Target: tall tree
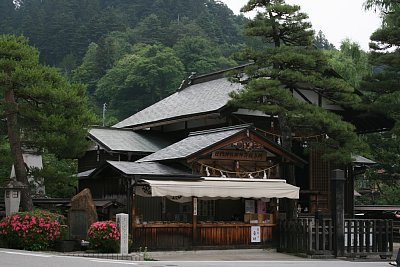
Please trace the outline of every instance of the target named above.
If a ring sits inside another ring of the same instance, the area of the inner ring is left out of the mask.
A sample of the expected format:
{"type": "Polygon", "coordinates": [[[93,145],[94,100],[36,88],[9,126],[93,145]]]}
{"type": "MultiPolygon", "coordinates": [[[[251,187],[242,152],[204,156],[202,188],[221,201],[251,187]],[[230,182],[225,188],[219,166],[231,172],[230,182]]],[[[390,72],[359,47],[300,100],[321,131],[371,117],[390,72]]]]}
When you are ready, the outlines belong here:
{"type": "Polygon", "coordinates": [[[109,103],[110,110],[114,110],[119,119],[124,118],[141,109],[167,96],[176,90],[185,76],[183,64],[172,49],[159,44],[153,45],[145,45],[141,44],[134,47],[133,52],[124,56],[123,58],[117,61],[114,67],[107,71],[107,73],[98,81],[95,95],[100,103],[109,103]]]}
{"type": "Polygon", "coordinates": [[[323,32],[320,30],[316,36],[314,38],[313,42],[316,48],[321,49],[325,49],[330,50],[335,49],[335,46],[331,43],[329,41],[325,36],[323,32]]]}
{"type": "Polygon", "coordinates": [[[372,73],[372,67],[368,60],[368,54],[362,50],[358,44],[348,39],[346,39],[341,42],[340,50],[324,50],[324,54],[328,57],[329,62],[335,71],[355,88],[360,89],[360,84],[364,77],[372,73]]]}
{"type": "Polygon", "coordinates": [[[186,37],[179,40],[173,48],[184,65],[188,74],[193,72],[200,73],[207,73],[229,67],[232,67],[238,64],[234,60],[224,57],[219,49],[210,49],[210,47],[215,47],[212,42],[206,38],[197,36],[195,37],[186,37]]]}
{"type": "MultiPolygon", "coordinates": [[[[85,126],[93,121],[93,117],[87,108],[87,100],[84,87],[76,84],[69,84],[56,69],[40,65],[38,50],[28,45],[28,40],[22,36],[0,35],[0,95],[5,98],[0,100],[0,117],[7,120],[7,130],[13,163],[15,168],[16,179],[28,186],[27,173],[23,158],[23,148],[33,148],[39,151],[45,149],[59,157],[73,157],[85,150],[87,144],[84,137],[86,133],[85,126]]],[[[25,211],[33,208],[31,197],[27,189],[22,192],[21,206],[25,211]]]]}
{"type": "Polygon", "coordinates": [[[396,0],[369,0],[365,3],[367,8],[371,9],[380,10],[382,17],[382,26],[371,35],[370,51],[370,62],[374,67],[373,72],[363,80],[361,88],[364,94],[363,103],[366,108],[383,113],[388,117],[395,121],[395,126],[391,131],[384,133],[379,133],[367,135],[367,141],[372,149],[373,156],[378,163],[372,169],[368,174],[368,179],[372,181],[376,184],[380,185],[382,196],[377,200],[381,204],[396,204],[398,200],[398,196],[400,192],[399,178],[400,171],[400,84],[400,1],[396,0]]]}
{"type": "MultiPolygon", "coordinates": [[[[313,32],[306,14],[300,12],[300,7],[286,4],[284,0],[250,0],[241,10],[245,12],[262,9],[246,27],[246,33],[251,36],[262,37],[266,43],[264,49],[256,51],[249,49],[242,54],[244,59],[250,60],[255,63],[245,69],[248,78],[246,82],[244,90],[232,95],[234,105],[254,110],[259,110],[270,115],[277,115],[281,134],[281,145],[288,150],[292,150],[292,133],[298,131],[312,133],[324,133],[330,138],[322,140],[318,145],[324,145],[327,158],[342,162],[349,162],[355,147],[359,145],[358,138],[354,131],[353,125],[342,121],[340,117],[318,106],[297,100],[290,90],[304,87],[315,91],[337,103],[348,106],[358,100],[353,93],[353,89],[343,80],[331,75],[330,67],[321,51],[312,47],[313,32]]],[[[285,177],[290,184],[295,184],[294,167],[286,166],[284,170],[285,177]]],[[[289,218],[295,217],[295,202],[289,202],[288,211],[289,218]]]]}

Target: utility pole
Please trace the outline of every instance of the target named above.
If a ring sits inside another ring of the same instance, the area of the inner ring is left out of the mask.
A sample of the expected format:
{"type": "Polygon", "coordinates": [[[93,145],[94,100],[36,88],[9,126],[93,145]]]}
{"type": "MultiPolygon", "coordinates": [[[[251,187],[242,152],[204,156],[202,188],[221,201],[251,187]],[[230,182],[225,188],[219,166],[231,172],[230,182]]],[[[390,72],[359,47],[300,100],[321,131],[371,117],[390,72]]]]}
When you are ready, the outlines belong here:
{"type": "Polygon", "coordinates": [[[102,121],[103,121],[102,125],[104,128],[105,124],[105,114],[107,106],[105,102],[103,105],[102,116],[102,121]]]}

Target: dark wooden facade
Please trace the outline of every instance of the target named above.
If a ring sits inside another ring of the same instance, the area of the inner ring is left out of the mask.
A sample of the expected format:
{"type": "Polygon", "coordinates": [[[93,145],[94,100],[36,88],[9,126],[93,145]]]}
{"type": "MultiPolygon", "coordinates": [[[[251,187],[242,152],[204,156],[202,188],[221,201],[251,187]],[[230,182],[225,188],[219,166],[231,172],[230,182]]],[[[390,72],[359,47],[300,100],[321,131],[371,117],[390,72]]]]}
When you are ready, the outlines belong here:
{"type": "Polygon", "coordinates": [[[216,247],[223,248],[250,248],[271,246],[273,243],[273,231],[275,228],[275,224],[259,224],[261,231],[261,242],[255,243],[251,243],[251,228],[254,224],[219,222],[221,223],[198,224],[195,235],[193,233],[193,225],[188,223],[160,224],[154,224],[138,225],[134,231],[134,243],[136,248],[141,247],[146,247],[153,250],[164,250],[179,249],[216,247]]]}
{"type": "MultiPolygon", "coordinates": [[[[345,213],[350,219],[354,213],[354,191],[352,166],[334,166],[329,162],[323,160],[320,153],[312,151],[308,154],[304,153],[304,147],[308,138],[322,138],[326,136],[305,136],[300,132],[295,132],[293,138],[293,153],[289,153],[279,147],[279,125],[276,118],[253,112],[236,110],[223,103],[220,108],[195,113],[195,108],[186,113],[164,118],[135,123],[121,122],[117,126],[137,132],[148,131],[178,137],[183,140],[190,132],[237,125],[250,124],[257,130],[241,134],[200,150],[190,156],[176,159],[170,158],[163,160],[168,164],[177,164],[189,169],[194,173],[204,176],[213,176],[259,178],[267,177],[286,179],[282,175],[283,167],[288,164],[295,164],[296,185],[300,187],[299,212],[311,215],[323,213],[330,217],[331,203],[330,173],[334,169],[341,168],[346,172],[345,197],[345,213]],[[240,143],[243,151],[245,145],[251,144],[268,152],[263,160],[239,159],[230,157],[229,151],[237,149],[240,143]]],[[[273,224],[256,223],[261,229],[261,243],[250,243],[250,233],[252,224],[246,223],[241,216],[240,221],[226,219],[204,219],[187,213],[187,219],[176,220],[168,216],[163,207],[163,200],[159,198],[149,198],[142,200],[138,197],[133,198],[133,185],[143,177],[139,175],[127,175],[114,170],[108,170],[96,177],[80,178],[79,189],[90,188],[95,198],[113,198],[126,205],[126,212],[131,214],[132,228],[136,247],[147,247],[153,249],[169,249],[216,246],[221,247],[245,247],[272,244],[274,230],[280,218],[285,218],[283,204],[279,211],[275,206],[273,224]]],[[[304,101],[317,104],[324,108],[343,115],[350,121],[355,121],[360,133],[390,127],[390,122],[386,122],[382,125],[368,125],[368,119],[352,116],[339,107],[332,104],[314,91],[297,90],[292,93],[304,101]]],[[[106,160],[123,161],[134,161],[146,155],[133,151],[129,153],[105,150],[97,146],[95,150],[89,151],[79,162],[79,173],[101,167],[106,160]]],[[[199,94],[209,85],[213,87],[214,81],[224,77],[224,71],[213,74],[202,76],[187,83],[194,87],[199,86],[199,94]]],[[[157,103],[152,110],[143,112],[151,116],[174,110],[157,103]]],[[[169,208],[173,211],[181,206],[172,203],[169,208]]],[[[189,99],[196,98],[201,99],[202,95],[190,95],[189,99]]],[[[100,139],[93,139],[99,146],[100,139]]],[[[222,89],[218,87],[210,93],[222,89]]],[[[139,122],[144,116],[138,116],[139,122]]],[[[186,88],[181,88],[181,94],[186,88]]],[[[239,212],[243,213],[242,206],[239,212]]]]}

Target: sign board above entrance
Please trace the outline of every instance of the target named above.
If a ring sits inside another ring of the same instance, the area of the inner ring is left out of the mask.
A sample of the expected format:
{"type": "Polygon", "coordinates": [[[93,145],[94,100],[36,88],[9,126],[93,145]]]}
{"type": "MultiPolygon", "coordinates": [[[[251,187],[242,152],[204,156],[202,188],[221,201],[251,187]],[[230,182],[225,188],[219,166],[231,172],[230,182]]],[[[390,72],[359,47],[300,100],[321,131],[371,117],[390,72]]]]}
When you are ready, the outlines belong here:
{"type": "Polygon", "coordinates": [[[249,152],[237,150],[218,150],[213,152],[212,153],[212,158],[215,159],[227,159],[232,160],[251,161],[266,161],[267,157],[267,153],[265,152],[249,152]]]}

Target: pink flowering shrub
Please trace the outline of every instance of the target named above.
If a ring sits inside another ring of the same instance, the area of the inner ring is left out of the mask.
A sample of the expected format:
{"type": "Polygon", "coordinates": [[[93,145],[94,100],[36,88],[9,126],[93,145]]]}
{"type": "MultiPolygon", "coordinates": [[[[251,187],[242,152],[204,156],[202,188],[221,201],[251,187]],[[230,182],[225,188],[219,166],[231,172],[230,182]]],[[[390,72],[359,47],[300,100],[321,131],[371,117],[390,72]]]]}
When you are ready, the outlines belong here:
{"type": "Polygon", "coordinates": [[[92,224],[88,231],[88,241],[90,242],[90,246],[94,249],[100,252],[107,253],[118,252],[119,248],[119,244],[120,234],[115,223],[112,221],[100,221],[92,224]]]}
{"type": "Polygon", "coordinates": [[[63,220],[63,216],[42,210],[36,210],[29,212],[20,212],[4,218],[0,223],[0,238],[3,239],[10,248],[33,250],[45,250],[55,243],[54,242],[60,238],[62,227],[60,221],[63,220]]]}

